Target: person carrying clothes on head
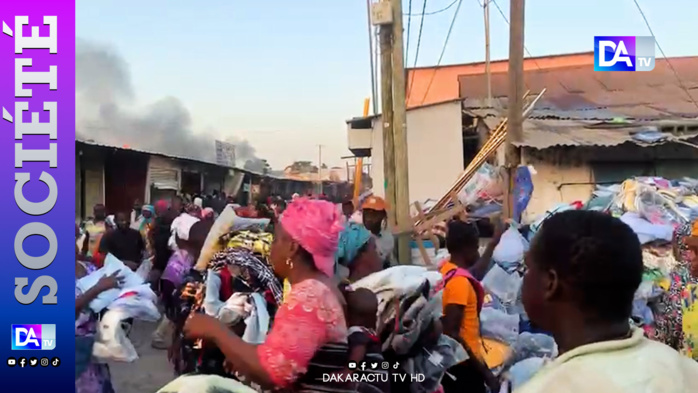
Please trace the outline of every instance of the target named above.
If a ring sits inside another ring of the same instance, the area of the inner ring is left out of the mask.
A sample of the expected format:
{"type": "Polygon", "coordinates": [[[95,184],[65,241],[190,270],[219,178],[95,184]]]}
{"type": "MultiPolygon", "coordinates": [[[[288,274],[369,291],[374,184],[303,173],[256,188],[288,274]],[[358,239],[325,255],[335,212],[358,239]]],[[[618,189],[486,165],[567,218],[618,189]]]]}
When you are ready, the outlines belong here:
{"type": "Polygon", "coordinates": [[[645,337],[642,330],[631,325],[630,321],[634,296],[641,282],[644,269],[641,246],[637,236],[630,227],[619,219],[600,212],[576,210],[558,213],[546,219],[532,241],[530,249],[525,258],[525,270],[522,287],[522,299],[525,310],[532,323],[551,333],[559,348],[559,356],[546,364],[527,382],[515,389],[515,393],[559,392],[578,393],[643,393],[694,392],[698,383],[698,363],[681,355],[674,349],[645,337]]]}
{"type": "Polygon", "coordinates": [[[323,382],[322,375],[344,367],[347,361],[347,327],[343,308],[344,302],[343,296],[333,281],[335,256],[339,234],[343,228],[343,220],[335,206],[328,202],[299,198],[288,206],[275,230],[275,234],[271,249],[270,262],[276,274],[289,280],[291,284],[291,292],[276,314],[274,323],[264,343],[257,345],[248,344],[230,332],[228,328],[215,318],[200,314],[191,315],[185,326],[185,332],[189,338],[200,338],[212,342],[223,351],[233,368],[264,388],[273,388],[307,392],[330,392],[351,391],[351,384],[336,382],[323,382]]]}
{"type": "Polygon", "coordinates": [[[362,220],[364,225],[372,234],[375,239],[377,252],[383,263],[384,268],[392,266],[395,259],[394,254],[395,240],[393,235],[388,227],[387,204],[384,199],[376,196],[370,196],[362,203],[362,220]]]}
{"type": "Polygon", "coordinates": [[[487,389],[498,392],[498,381],[486,365],[483,355],[483,344],[480,332],[480,312],[483,306],[485,294],[483,285],[468,271],[480,261],[479,250],[479,233],[473,224],[457,220],[449,222],[447,230],[446,245],[451,257],[440,266],[440,271],[443,277],[443,292],[442,297],[443,311],[442,324],[444,333],[459,342],[469,355],[469,359],[448,369],[442,381],[445,393],[465,391],[486,393],[487,389]]]}

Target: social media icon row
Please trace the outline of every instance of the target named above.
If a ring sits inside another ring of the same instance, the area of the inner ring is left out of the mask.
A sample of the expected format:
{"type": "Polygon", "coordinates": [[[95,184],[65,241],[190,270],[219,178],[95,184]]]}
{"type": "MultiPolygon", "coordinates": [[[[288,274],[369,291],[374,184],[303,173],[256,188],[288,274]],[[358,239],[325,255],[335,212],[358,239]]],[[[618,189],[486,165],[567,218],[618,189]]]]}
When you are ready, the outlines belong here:
{"type": "Polygon", "coordinates": [[[28,359],[23,357],[16,359],[10,356],[7,360],[7,365],[10,367],[14,367],[18,365],[22,368],[27,366],[34,367],[38,366],[39,364],[43,367],[47,367],[50,365],[57,368],[60,364],[60,360],[57,356],[49,360],[48,358],[44,357],[39,360],[38,358],[32,357],[28,359]]]}
{"type": "Polygon", "coordinates": [[[386,361],[380,363],[376,362],[359,362],[361,363],[353,362],[348,362],[348,368],[352,370],[380,370],[378,369],[387,370],[391,369],[395,370],[399,369],[400,365],[398,361],[392,364],[386,361]]]}

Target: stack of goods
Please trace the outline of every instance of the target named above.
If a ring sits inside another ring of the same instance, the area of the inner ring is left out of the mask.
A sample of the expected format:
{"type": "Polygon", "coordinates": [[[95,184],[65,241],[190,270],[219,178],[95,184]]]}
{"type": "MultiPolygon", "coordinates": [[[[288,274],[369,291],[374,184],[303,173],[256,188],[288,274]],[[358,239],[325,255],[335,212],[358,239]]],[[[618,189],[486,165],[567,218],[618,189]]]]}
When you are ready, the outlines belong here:
{"type": "Polygon", "coordinates": [[[282,287],[267,261],[272,239],[272,234],[255,231],[240,231],[226,234],[219,238],[223,243],[222,251],[215,253],[207,264],[205,273],[193,271],[181,291],[181,303],[172,319],[177,327],[176,337],[180,361],[175,363],[175,369],[179,374],[192,373],[218,375],[230,378],[236,377],[229,373],[225,364],[225,358],[220,350],[205,343],[186,340],[182,334],[182,328],[187,317],[193,312],[201,312],[217,318],[230,327],[230,329],[249,343],[261,344],[265,339],[275,312],[282,299],[282,287]]]}
{"type": "MultiPolygon", "coordinates": [[[[478,217],[487,217],[497,213],[501,213],[506,186],[505,174],[502,168],[498,168],[486,163],[477,170],[473,176],[462,188],[458,193],[458,199],[461,204],[467,207],[471,216],[478,217]]],[[[532,168],[524,165],[517,168],[514,183],[514,217],[518,220],[528,204],[533,193],[532,168]]]]}
{"type": "Polygon", "coordinates": [[[481,331],[485,349],[484,354],[487,365],[497,374],[506,372],[514,387],[521,385],[548,359],[557,356],[557,347],[553,338],[545,333],[535,331],[531,326],[522,304],[521,297],[523,257],[529,246],[528,240],[522,235],[517,227],[513,225],[505,231],[493,254],[493,265],[481,282],[487,293],[486,300],[480,315],[481,331]]]}
{"type": "Polygon", "coordinates": [[[415,393],[430,393],[435,391],[439,386],[446,369],[467,359],[467,354],[459,343],[451,338],[442,334],[439,321],[442,313],[441,293],[437,286],[441,279],[440,273],[420,266],[397,266],[373,274],[352,284],[352,288],[366,288],[375,293],[379,300],[378,311],[378,325],[376,331],[382,342],[384,358],[392,364],[399,363],[402,368],[399,372],[413,374],[424,374],[425,380],[418,383],[409,383],[400,389],[392,387],[393,391],[409,391],[415,393]]]}
{"type": "Polygon", "coordinates": [[[558,212],[573,209],[584,209],[606,212],[619,218],[633,229],[642,245],[645,270],[642,283],[635,294],[632,315],[633,322],[646,331],[648,336],[671,346],[689,356],[695,356],[690,337],[698,336],[698,326],[691,322],[696,316],[694,304],[696,287],[695,278],[691,278],[687,267],[690,256],[682,255],[687,247],[674,243],[674,234],[681,230],[683,236],[691,236],[691,225],[698,217],[698,180],[688,179],[675,180],[653,177],[636,177],[615,185],[597,186],[590,200],[584,204],[580,202],[558,205],[530,226],[529,241],[547,217],[558,212]]]}

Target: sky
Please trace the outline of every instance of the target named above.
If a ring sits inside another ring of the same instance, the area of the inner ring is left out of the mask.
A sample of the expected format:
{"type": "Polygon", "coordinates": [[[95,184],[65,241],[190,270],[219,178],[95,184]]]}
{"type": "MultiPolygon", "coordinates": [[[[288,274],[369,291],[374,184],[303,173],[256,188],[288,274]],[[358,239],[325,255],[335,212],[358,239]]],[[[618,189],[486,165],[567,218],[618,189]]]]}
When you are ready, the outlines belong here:
{"type": "MultiPolygon", "coordinates": [[[[365,0],[194,0],[77,0],[77,38],[112,47],[125,59],[129,67],[138,105],[147,105],[168,96],[177,97],[190,112],[194,132],[215,130],[219,134],[247,140],[255,147],[258,156],[267,159],[274,169],[282,169],[296,160],[318,161],[321,144],[323,162],[331,166],[345,166],[341,156],[349,156],[345,120],[362,114],[363,101],[371,92],[366,4],[365,0]]],[[[525,45],[531,56],[592,51],[594,35],[642,36],[649,32],[632,0],[528,0],[526,4],[525,45]]],[[[698,46],[693,39],[698,10],[694,0],[639,0],[659,43],[668,57],[698,55],[698,46]]],[[[482,0],[463,0],[441,64],[484,61],[484,29],[482,0]]],[[[425,16],[416,66],[436,65],[456,9],[455,5],[443,12],[425,16]]],[[[499,5],[508,20],[509,0],[497,0],[491,7],[491,55],[493,60],[507,58],[509,27],[495,5],[499,5]]],[[[421,17],[404,18],[406,46],[409,50],[406,66],[414,66],[421,17]]],[[[447,7],[454,0],[426,0],[426,13],[447,7]]],[[[420,14],[425,0],[411,0],[412,15],[420,14]]],[[[408,12],[410,0],[403,0],[403,12],[408,12]]]]}

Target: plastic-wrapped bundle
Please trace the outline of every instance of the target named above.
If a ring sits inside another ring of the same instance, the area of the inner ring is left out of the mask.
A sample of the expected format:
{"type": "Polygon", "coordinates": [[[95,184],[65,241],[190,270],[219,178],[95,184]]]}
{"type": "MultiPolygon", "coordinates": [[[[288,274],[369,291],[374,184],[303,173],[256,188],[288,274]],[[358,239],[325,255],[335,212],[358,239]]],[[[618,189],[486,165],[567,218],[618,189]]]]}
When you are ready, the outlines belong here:
{"type": "Polygon", "coordinates": [[[513,365],[508,372],[508,379],[511,383],[511,388],[515,390],[520,387],[526,382],[545,365],[546,359],[537,357],[525,359],[513,365]]]}
{"type": "Polygon", "coordinates": [[[517,339],[519,335],[519,315],[510,315],[505,312],[491,308],[483,308],[480,314],[480,322],[483,337],[491,338],[509,344],[513,344],[517,339]]]}
{"type": "Polygon", "coordinates": [[[483,286],[491,293],[497,297],[502,303],[509,304],[514,304],[518,298],[522,282],[522,277],[516,272],[510,274],[508,273],[498,265],[495,264],[485,276],[482,282],[483,286]]]}
{"type": "Polygon", "coordinates": [[[492,259],[500,265],[507,273],[511,273],[516,270],[520,265],[528,248],[528,242],[514,226],[510,226],[503,234],[498,244],[495,248],[492,255],[492,259]]]}
{"type": "Polygon", "coordinates": [[[558,348],[554,338],[546,334],[523,332],[516,339],[512,346],[513,352],[512,363],[516,363],[528,358],[538,357],[541,358],[555,358],[558,354],[558,348]]]}

